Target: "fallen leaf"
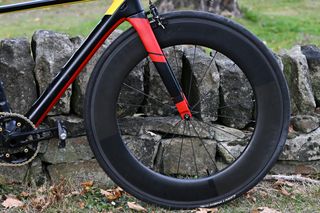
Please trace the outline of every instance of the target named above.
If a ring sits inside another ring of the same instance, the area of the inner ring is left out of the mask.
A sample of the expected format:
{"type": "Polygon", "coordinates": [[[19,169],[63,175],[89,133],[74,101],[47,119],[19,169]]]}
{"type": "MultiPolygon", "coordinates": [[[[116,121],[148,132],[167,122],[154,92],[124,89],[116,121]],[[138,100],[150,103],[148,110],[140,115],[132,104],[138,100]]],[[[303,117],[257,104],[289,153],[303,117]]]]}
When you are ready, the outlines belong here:
{"type": "Polygon", "coordinates": [[[47,198],[46,197],[42,195],[43,196],[39,196],[31,200],[31,204],[33,207],[34,208],[40,211],[41,210],[45,207],[43,206],[46,206],[47,202],[47,198]]]}
{"type": "Polygon", "coordinates": [[[2,207],[3,205],[6,209],[7,208],[21,207],[25,204],[24,203],[16,198],[8,197],[7,197],[5,201],[2,202],[2,207]]]}
{"type": "Polygon", "coordinates": [[[141,205],[137,204],[134,202],[127,202],[128,207],[133,210],[140,212],[147,212],[147,210],[143,207],[141,205]]]}
{"type": "Polygon", "coordinates": [[[42,193],[47,191],[46,187],[44,186],[40,186],[42,187],[38,188],[37,192],[42,193]]]}
{"type": "Polygon", "coordinates": [[[119,187],[115,188],[121,192],[124,192],[124,190],[120,187],[118,186],[119,187]]]}
{"type": "Polygon", "coordinates": [[[51,186],[49,190],[50,193],[49,194],[50,202],[55,202],[63,199],[65,195],[65,182],[64,180],[59,183],[59,184],[51,186]]]}
{"type": "Polygon", "coordinates": [[[273,188],[279,188],[285,185],[285,181],[281,179],[277,180],[274,184],[273,182],[273,188]]]}
{"type": "Polygon", "coordinates": [[[81,185],[83,188],[82,192],[79,194],[83,195],[87,193],[89,190],[90,192],[90,190],[94,184],[94,182],[92,181],[88,181],[81,183],[81,185]]]}
{"type": "Polygon", "coordinates": [[[258,207],[258,208],[251,211],[251,213],[282,213],[274,209],[266,207],[258,207]]]}
{"type": "Polygon", "coordinates": [[[26,198],[30,196],[31,195],[27,192],[23,191],[20,193],[20,197],[26,198]]]}
{"type": "Polygon", "coordinates": [[[85,203],[84,202],[80,202],[79,205],[80,209],[84,209],[85,207],[85,203]]]}
{"type": "Polygon", "coordinates": [[[94,183],[93,181],[87,181],[82,183],[81,182],[81,186],[86,187],[84,188],[88,187],[92,187],[94,183]]]}
{"type": "Polygon", "coordinates": [[[264,198],[267,198],[268,197],[268,193],[264,191],[259,191],[260,196],[264,198]]]}
{"type": "Polygon", "coordinates": [[[66,195],[65,196],[65,197],[69,197],[76,196],[82,194],[78,191],[73,191],[71,192],[66,195]]]}
{"type": "Polygon", "coordinates": [[[196,213],[217,213],[218,211],[218,209],[216,208],[198,208],[196,211],[196,213]]]}
{"type": "Polygon", "coordinates": [[[121,188],[117,188],[115,189],[106,190],[100,189],[100,193],[106,197],[109,201],[113,201],[119,199],[122,195],[122,191],[119,190],[123,190],[121,188]]]}
{"type": "Polygon", "coordinates": [[[294,185],[295,184],[288,181],[287,182],[286,180],[285,185],[289,187],[293,187],[294,185]]]}
{"type": "Polygon", "coordinates": [[[245,194],[246,198],[246,199],[250,200],[254,202],[256,202],[256,198],[252,195],[254,195],[254,192],[255,194],[257,190],[254,188],[252,189],[245,194]]]}
{"type": "Polygon", "coordinates": [[[288,181],[287,181],[280,179],[278,180],[273,184],[274,188],[285,186],[292,187],[294,186],[294,184],[288,181]]]}
{"type": "Polygon", "coordinates": [[[285,196],[290,196],[291,195],[286,189],[282,187],[280,191],[282,195],[283,194],[285,196]]]}
{"type": "Polygon", "coordinates": [[[289,130],[289,133],[295,132],[292,124],[291,126],[290,124],[289,128],[288,132],[289,130]]]}

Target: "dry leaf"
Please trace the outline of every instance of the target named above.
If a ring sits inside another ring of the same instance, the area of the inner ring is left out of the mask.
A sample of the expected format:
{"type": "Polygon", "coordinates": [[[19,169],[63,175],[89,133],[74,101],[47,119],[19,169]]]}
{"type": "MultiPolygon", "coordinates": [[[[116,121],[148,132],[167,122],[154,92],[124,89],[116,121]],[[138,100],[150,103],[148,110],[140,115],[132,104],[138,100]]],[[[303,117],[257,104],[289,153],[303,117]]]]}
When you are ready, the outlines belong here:
{"type": "Polygon", "coordinates": [[[39,196],[31,200],[31,204],[33,207],[34,208],[38,210],[42,210],[44,207],[45,205],[46,207],[47,199],[45,196],[39,196]]]}
{"type": "Polygon", "coordinates": [[[286,189],[282,187],[280,191],[281,193],[282,194],[286,196],[290,196],[291,195],[286,189]]]}
{"type": "Polygon", "coordinates": [[[282,213],[274,209],[266,207],[258,207],[258,208],[251,211],[251,213],[282,213]]]}
{"type": "Polygon", "coordinates": [[[196,213],[217,213],[218,211],[218,209],[216,208],[200,208],[198,209],[197,209],[196,213]]]}
{"type": "Polygon", "coordinates": [[[294,185],[295,184],[288,181],[285,181],[285,185],[289,187],[293,187],[294,185]]]}
{"type": "Polygon", "coordinates": [[[260,196],[264,198],[267,198],[268,197],[268,193],[264,191],[259,191],[260,196]]]}
{"type": "Polygon", "coordinates": [[[2,202],[2,206],[5,206],[3,207],[7,208],[21,207],[25,204],[24,203],[16,198],[9,197],[4,201],[2,202]]]}
{"type": "Polygon", "coordinates": [[[289,128],[288,132],[289,130],[289,133],[295,132],[292,124],[291,126],[290,124],[289,128]]]}
{"type": "Polygon", "coordinates": [[[118,186],[119,187],[115,188],[121,192],[125,191],[120,187],[118,186]]]}
{"type": "Polygon", "coordinates": [[[65,195],[66,198],[79,195],[82,194],[78,191],[73,191],[65,195]]]}
{"type": "Polygon", "coordinates": [[[81,187],[82,185],[83,189],[80,194],[83,195],[87,193],[89,190],[90,192],[90,190],[94,184],[94,182],[92,181],[88,181],[81,183],[81,187]]]}
{"type": "Polygon", "coordinates": [[[128,207],[133,210],[140,212],[147,212],[147,210],[143,207],[141,205],[137,204],[134,202],[127,202],[128,207]]]}
{"type": "Polygon", "coordinates": [[[81,183],[81,186],[85,188],[88,187],[92,187],[94,183],[93,181],[88,181],[81,183]]]}
{"type": "Polygon", "coordinates": [[[275,188],[279,188],[285,185],[285,181],[281,179],[277,180],[274,184],[273,182],[273,187],[275,188]]]}
{"type": "Polygon", "coordinates": [[[256,202],[256,198],[253,196],[254,194],[257,190],[254,188],[252,189],[245,194],[246,198],[246,199],[250,200],[254,202],[256,202]]]}
{"type": "Polygon", "coordinates": [[[80,209],[84,209],[85,207],[85,203],[84,202],[80,202],[79,205],[80,209]]]}
{"type": "Polygon", "coordinates": [[[27,192],[23,191],[20,193],[20,197],[26,198],[30,196],[31,195],[27,192]]]}
{"type": "Polygon", "coordinates": [[[122,191],[119,190],[123,190],[122,189],[118,187],[119,188],[107,190],[100,189],[100,193],[106,197],[109,201],[112,201],[116,200],[122,196],[122,191]]]}
{"type": "Polygon", "coordinates": [[[41,187],[37,189],[37,192],[42,193],[47,191],[46,187],[45,186],[41,186],[41,187]]]}

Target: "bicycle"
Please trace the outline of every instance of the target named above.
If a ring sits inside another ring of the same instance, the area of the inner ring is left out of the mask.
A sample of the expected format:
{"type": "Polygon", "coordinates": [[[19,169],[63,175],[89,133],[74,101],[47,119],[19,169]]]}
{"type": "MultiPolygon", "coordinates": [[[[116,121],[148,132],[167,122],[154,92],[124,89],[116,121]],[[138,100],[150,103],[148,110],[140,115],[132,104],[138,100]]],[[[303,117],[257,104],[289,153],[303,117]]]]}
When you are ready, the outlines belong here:
{"type": "MultiPolygon", "coordinates": [[[[38,128],[48,113],[110,34],[124,21],[128,21],[132,26],[111,44],[102,55],[91,76],[87,89],[85,104],[85,118],[88,140],[98,162],[115,183],[131,194],[144,201],[170,208],[190,208],[216,206],[234,199],[255,186],[266,174],[278,158],[286,139],[290,114],[289,94],[285,80],[274,56],[256,37],[239,25],[225,18],[204,12],[186,11],[175,12],[159,15],[155,6],[150,0],[150,12],[145,12],[139,0],[113,0],[112,4],[100,22],[55,78],[48,88],[33,105],[25,115],[12,113],[2,88],[0,88],[0,120],[1,142],[0,166],[17,166],[32,162],[39,150],[39,141],[58,136],[60,140],[60,147],[65,147],[67,132],[62,122],[58,122],[56,127],[45,129],[38,128]],[[189,151],[189,155],[182,152],[189,151]]],[[[0,7],[0,13],[9,12],[71,2],[75,2],[80,0],[39,0],[0,7]]]]}

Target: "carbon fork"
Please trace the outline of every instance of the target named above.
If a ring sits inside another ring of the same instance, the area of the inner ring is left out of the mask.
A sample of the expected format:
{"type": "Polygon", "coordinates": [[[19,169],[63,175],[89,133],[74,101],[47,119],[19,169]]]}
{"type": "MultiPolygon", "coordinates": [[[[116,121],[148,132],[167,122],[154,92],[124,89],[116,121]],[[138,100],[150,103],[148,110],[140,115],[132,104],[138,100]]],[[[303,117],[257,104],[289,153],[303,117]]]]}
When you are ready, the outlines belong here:
{"type": "MultiPolygon", "coordinates": [[[[172,69],[161,48],[154,33],[149,21],[144,11],[129,17],[127,19],[137,32],[141,40],[157,70],[164,84],[172,99],[176,106],[176,108],[180,115],[183,120],[187,118],[191,118],[192,116],[187,99],[177,79],[174,74],[172,69]]],[[[158,15],[157,16],[155,21],[157,22],[159,26],[163,26],[158,15]]],[[[154,5],[151,5],[150,7],[155,15],[158,14],[154,5]]],[[[162,28],[165,30],[165,27],[162,28]]]]}

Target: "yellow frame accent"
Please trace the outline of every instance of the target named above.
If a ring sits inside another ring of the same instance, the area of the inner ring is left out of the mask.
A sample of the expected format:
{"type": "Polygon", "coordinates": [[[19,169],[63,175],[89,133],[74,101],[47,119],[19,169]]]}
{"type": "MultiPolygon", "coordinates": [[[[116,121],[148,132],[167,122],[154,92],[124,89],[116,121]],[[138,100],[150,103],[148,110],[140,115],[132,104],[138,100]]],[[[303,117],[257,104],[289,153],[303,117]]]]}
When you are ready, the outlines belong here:
{"type": "Polygon", "coordinates": [[[108,10],[107,11],[105,15],[113,15],[117,10],[123,3],[125,0],[113,0],[112,4],[108,10]]]}

